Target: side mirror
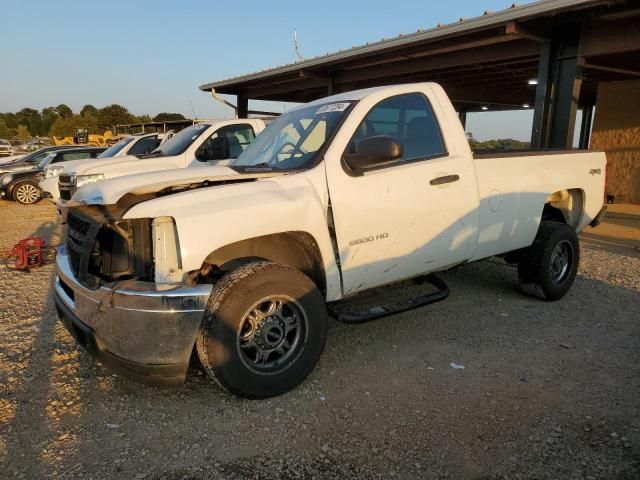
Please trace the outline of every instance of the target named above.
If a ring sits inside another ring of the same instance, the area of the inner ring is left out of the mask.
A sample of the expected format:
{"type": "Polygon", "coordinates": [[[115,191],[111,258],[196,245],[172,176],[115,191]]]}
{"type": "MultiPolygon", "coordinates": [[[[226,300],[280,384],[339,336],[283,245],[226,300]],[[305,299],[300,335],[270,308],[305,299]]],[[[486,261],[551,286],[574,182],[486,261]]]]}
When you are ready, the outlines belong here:
{"type": "Polygon", "coordinates": [[[356,147],[356,153],[352,154],[347,154],[343,157],[348,166],[356,170],[365,168],[388,162],[402,158],[403,154],[403,146],[395,137],[388,135],[379,135],[365,138],[359,141],[356,147]]]}
{"type": "Polygon", "coordinates": [[[205,142],[196,154],[197,159],[201,161],[205,161],[222,160],[230,158],[230,148],[229,139],[225,137],[217,137],[209,141],[205,142]]]}

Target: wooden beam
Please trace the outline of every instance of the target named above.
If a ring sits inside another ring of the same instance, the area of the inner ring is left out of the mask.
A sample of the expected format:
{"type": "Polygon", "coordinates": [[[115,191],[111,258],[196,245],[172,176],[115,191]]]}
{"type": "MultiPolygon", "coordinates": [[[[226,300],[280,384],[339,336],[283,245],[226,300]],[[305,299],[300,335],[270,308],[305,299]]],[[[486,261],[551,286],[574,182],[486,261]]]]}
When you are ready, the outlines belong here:
{"type": "Polygon", "coordinates": [[[308,70],[300,70],[298,73],[298,77],[304,79],[316,79],[328,81],[332,78],[328,75],[322,74],[308,70]]]}
{"type": "Polygon", "coordinates": [[[583,28],[580,50],[580,56],[586,57],[598,55],[602,55],[640,50],[640,29],[636,18],[627,18],[619,21],[597,22],[590,23],[587,28],[583,28]]]}
{"type": "Polygon", "coordinates": [[[506,25],[506,29],[505,33],[508,35],[513,35],[523,39],[526,39],[541,43],[548,42],[549,40],[549,34],[546,34],[538,30],[524,25],[518,22],[510,22],[506,25]]]}
{"type": "Polygon", "coordinates": [[[586,62],[582,64],[583,68],[598,70],[606,72],[617,73],[638,77],[640,77],[640,71],[619,68],[600,65],[598,65],[591,63],[586,63],[586,62]]]}
{"type": "Polygon", "coordinates": [[[309,79],[301,79],[297,77],[290,82],[266,86],[259,86],[247,89],[246,93],[249,98],[256,99],[263,99],[266,97],[280,96],[280,98],[284,98],[288,95],[296,92],[321,87],[327,92],[327,80],[309,79]]]}
{"type": "Polygon", "coordinates": [[[485,62],[492,62],[534,55],[538,53],[538,46],[520,42],[508,46],[500,45],[495,45],[476,50],[468,50],[458,53],[452,53],[429,57],[416,58],[409,60],[397,61],[392,63],[354,70],[348,70],[336,73],[336,80],[337,84],[382,78],[392,75],[399,75],[464,66],[479,65],[485,62]]]}

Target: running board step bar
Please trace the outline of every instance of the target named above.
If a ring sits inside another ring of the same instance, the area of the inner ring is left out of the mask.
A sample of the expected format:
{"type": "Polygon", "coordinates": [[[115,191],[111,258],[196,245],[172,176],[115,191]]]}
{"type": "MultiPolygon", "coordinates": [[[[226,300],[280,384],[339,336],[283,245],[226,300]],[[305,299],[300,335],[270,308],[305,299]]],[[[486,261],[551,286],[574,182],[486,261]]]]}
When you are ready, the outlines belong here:
{"type": "MultiPolygon", "coordinates": [[[[421,294],[408,299],[403,299],[385,304],[378,304],[360,311],[354,311],[354,305],[361,296],[367,297],[367,292],[349,299],[331,303],[327,306],[329,315],[339,321],[344,323],[353,324],[360,324],[379,319],[396,314],[418,308],[444,300],[449,296],[449,288],[444,281],[432,274],[431,274],[414,279],[413,281],[419,284],[428,283],[432,285],[436,288],[436,292],[421,294]]],[[[386,287],[389,288],[400,288],[398,287],[386,287]]]]}

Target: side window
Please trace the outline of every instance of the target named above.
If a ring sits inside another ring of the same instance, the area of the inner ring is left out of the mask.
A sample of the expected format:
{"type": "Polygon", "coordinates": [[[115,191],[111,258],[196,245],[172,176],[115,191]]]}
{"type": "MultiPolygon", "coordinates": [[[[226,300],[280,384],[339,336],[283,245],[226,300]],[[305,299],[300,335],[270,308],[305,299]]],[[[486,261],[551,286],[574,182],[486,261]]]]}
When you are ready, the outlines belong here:
{"type": "Polygon", "coordinates": [[[426,97],[418,93],[395,96],[382,101],[373,107],[363,120],[354,134],[349,144],[348,153],[356,153],[358,143],[366,138],[382,135],[391,135],[403,145],[403,154],[401,158],[394,161],[394,163],[443,155],[446,152],[440,131],[433,111],[426,97]]]}
{"type": "Polygon", "coordinates": [[[35,156],[30,160],[28,161],[29,163],[38,164],[46,157],[52,153],[50,152],[44,152],[35,156]]]}
{"type": "Polygon", "coordinates": [[[229,149],[227,158],[237,158],[255,138],[255,133],[251,125],[247,124],[239,124],[237,125],[229,125],[218,129],[199,147],[196,153],[196,158],[201,161],[214,160],[220,160],[227,155],[220,155],[220,149],[221,141],[216,139],[222,138],[226,138],[229,149]]]}
{"type": "Polygon", "coordinates": [[[146,137],[137,141],[131,148],[128,152],[129,155],[141,155],[149,153],[155,149],[158,145],[158,141],[157,137],[146,137]]]}
{"type": "Polygon", "coordinates": [[[67,153],[61,153],[56,156],[51,163],[58,163],[56,162],[75,160],[89,158],[90,156],[90,152],[71,152],[67,153]]]}

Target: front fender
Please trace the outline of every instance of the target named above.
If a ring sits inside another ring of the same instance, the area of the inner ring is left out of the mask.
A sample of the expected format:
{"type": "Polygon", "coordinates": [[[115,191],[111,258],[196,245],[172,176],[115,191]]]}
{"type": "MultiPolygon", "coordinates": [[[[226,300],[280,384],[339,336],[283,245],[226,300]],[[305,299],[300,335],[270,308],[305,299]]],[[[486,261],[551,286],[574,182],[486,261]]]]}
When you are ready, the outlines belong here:
{"type": "Polygon", "coordinates": [[[137,205],[125,214],[125,218],[151,218],[170,216],[175,220],[178,233],[180,254],[183,271],[187,272],[199,269],[209,254],[225,246],[244,240],[286,232],[305,232],[312,236],[319,248],[326,277],[327,300],[340,299],[341,291],[340,277],[327,226],[327,210],[328,200],[324,170],[321,164],[313,170],[241,183],[212,186],[157,198],[137,205]]]}

